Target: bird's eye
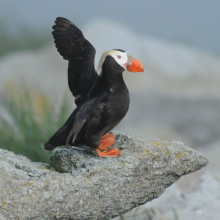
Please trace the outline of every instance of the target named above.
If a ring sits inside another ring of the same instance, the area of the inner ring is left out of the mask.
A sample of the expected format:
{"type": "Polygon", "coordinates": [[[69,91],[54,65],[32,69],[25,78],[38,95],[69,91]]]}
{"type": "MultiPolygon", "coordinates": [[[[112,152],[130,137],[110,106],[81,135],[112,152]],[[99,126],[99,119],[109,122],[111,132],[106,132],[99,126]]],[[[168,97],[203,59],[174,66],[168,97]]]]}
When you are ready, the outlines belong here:
{"type": "Polygon", "coordinates": [[[121,59],[121,56],[120,55],[116,56],[119,58],[117,59],[121,59]]]}

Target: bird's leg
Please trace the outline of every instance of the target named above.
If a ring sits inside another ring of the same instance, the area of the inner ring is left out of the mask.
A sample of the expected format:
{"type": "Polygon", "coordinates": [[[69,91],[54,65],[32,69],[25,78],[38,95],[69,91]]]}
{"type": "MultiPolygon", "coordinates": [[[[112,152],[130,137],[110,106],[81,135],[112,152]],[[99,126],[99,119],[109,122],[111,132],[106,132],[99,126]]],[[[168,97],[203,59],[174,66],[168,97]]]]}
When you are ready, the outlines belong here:
{"type": "Polygon", "coordinates": [[[101,138],[101,142],[98,148],[96,149],[95,149],[98,156],[101,157],[118,157],[119,154],[120,156],[120,150],[116,149],[117,148],[113,148],[109,150],[107,149],[112,146],[115,140],[115,136],[112,134],[107,134],[105,135],[101,138]],[[105,150],[102,152],[98,149],[105,150]]]}
{"type": "Polygon", "coordinates": [[[101,139],[101,142],[98,148],[102,150],[108,150],[108,148],[112,146],[115,140],[115,136],[112,134],[108,134],[104,135],[101,139]]]}
{"type": "Polygon", "coordinates": [[[108,138],[112,138],[115,139],[115,136],[111,133],[105,135],[100,139],[103,140],[108,138]]]}

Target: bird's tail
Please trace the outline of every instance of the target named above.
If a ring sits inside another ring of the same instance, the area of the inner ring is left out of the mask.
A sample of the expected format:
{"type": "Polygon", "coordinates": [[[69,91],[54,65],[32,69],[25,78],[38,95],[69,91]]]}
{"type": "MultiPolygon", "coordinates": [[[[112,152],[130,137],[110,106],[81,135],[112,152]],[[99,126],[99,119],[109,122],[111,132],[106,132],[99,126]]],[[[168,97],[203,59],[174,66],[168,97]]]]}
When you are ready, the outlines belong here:
{"type": "Polygon", "coordinates": [[[69,134],[73,126],[73,123],[75,115],[76,114],[74,110],[73,112],[63,126],[51,137],[48,141],[44,143],[44,149],[46,150],[50,150],[50,151],[54,149],[59,146],[63,146],[66,145],[66,142],[69,134]]]}

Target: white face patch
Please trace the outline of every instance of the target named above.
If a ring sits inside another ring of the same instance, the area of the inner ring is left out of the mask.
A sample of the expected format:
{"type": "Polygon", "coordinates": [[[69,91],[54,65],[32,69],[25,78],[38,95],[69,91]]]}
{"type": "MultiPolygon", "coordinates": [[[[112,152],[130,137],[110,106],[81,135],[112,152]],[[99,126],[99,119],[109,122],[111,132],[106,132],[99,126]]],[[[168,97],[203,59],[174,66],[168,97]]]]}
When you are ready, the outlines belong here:
{"type": "Polygon", "coordinates": [[[107,51],[103,53],[99,62],[97,70],[98,74],[100,74],[102,70],[102,66],[105,60],[106,56],[110,55],[111,56],[112,56],[119,65],[126,70],[126,65],[128,60],[127,53],[125,52],[123,52],[115,50],[111,50],[107,51]]]}

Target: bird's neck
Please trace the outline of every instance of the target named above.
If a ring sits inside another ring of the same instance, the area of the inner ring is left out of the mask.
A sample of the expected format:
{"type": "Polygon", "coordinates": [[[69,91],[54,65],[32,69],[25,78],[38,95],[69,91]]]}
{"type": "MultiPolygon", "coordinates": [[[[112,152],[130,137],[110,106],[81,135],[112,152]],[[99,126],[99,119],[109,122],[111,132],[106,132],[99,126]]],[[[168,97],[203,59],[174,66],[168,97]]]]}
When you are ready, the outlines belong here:
{"type": "Polygon", "coordinates": [[[114,90],[120,88],[120,89],[125,86],[126,87],[123,77],[122,72],[120,73],[112,73],[111,71],[107,71],[103,72],[103,70],[100,75],[100,83],[104,86],[105,90],[110,90],[108,91],[114,90]]]}

